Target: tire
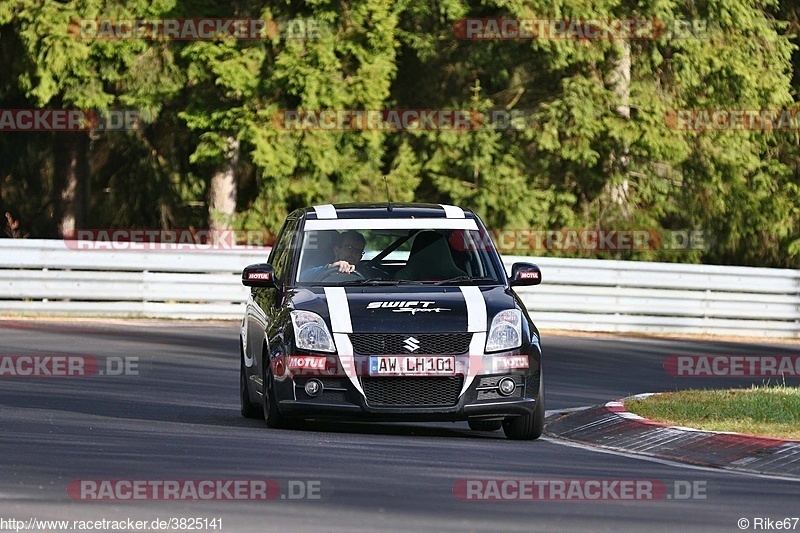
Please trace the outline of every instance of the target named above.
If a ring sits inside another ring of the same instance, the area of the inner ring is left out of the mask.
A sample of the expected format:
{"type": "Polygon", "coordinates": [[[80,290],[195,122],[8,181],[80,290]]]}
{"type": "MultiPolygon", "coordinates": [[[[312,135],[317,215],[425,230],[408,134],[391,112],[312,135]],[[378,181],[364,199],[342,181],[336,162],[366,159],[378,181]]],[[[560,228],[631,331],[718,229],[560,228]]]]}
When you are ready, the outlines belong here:
{"type": "Polygon", "coordinates": [[[476,431],[494,431],[499,430],[502,426],[502,420],[489,420],[469,419],[468,422],[470,429],[476,431]]]}
{"type": "Polygon", "coordinates": [[[247,378],[244,363],[242,360],[240,367],[240,401],[241,413],[244,418],[257,419],[263,418],[263,412],[259,405],[252,403],[249,396],[249,389],[247,383],[247,378]]]}
{"type": "Polygon", "coordinates": [[[265,371],[264,381],[263,408],[263,416],[268,427],[278,429],[289,427],[289,420],[284,416],[280,414],[271,384],[271,380],[272,376],[269,372],[265,371]]]}
{"type": "Polygon", "coordinates": [[[534,440],[539,438],[543,432],[544,427],[545,409],[545,392],[543,379],[541,379],[539,393],[535,409],[533,413],[528,415],[507,418],[502,421],[502,427],[507,438],[511,440],[534,440]]]}

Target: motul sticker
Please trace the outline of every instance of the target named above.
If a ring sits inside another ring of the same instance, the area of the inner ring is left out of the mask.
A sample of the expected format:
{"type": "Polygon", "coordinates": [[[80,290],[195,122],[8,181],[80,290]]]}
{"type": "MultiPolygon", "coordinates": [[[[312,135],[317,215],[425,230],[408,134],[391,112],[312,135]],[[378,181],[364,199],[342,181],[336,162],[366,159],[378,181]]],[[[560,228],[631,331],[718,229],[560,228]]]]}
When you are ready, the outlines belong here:
{"type": "Polygon", "coordinates": [[[292,369],[301,369],[324,370],[326,367],[326,357],[304,356],[290,356],[288,363],[288,367],[292,369]]]}
{"type": "Polygon", "coordinates": [[[528,356],[524,355],[518,356],[506,356],[498,357],[496,363],[496,368],[500,370],[515,369],[527,369],[529,366],[528,356]]]}

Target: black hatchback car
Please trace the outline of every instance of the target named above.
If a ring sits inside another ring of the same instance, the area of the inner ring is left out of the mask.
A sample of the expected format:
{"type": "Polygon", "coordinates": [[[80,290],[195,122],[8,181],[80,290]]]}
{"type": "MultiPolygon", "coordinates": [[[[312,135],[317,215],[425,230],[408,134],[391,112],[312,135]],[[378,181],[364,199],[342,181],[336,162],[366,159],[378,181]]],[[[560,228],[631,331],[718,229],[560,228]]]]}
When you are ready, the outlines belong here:
{"type": "Polygon", "coordinates": [[[542,272],[531,263],[514,263],[510,279],[484,225],[475,213],[455,206],[431,204],[325,204],[297,210],[287,217],[269,257],[269,263],[246,266],[241,283],[252,288],[241,327],[241,412],[248,418],[264,417],[269,427],[283,427],[293,420],[330,418],[390,421],[467,421],[472,429],[486,431],[502,429],[510,439],[536,439],[542,434],[545,412],[539,333],[512,286],[540,284],[542,272]]]}

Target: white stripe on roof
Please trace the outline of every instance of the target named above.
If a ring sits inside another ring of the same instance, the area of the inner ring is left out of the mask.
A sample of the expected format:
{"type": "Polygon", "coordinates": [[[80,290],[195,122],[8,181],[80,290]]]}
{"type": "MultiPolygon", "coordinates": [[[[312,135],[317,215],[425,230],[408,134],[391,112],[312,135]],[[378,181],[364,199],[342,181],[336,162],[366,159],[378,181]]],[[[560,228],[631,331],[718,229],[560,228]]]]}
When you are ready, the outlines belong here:
{"type": "Polygon", "coordinates": [[[444,210],[447,218],[465,218],[464,212],[462,208],[456,206],[443,204],[439,204],[444,210]]]}
{"type": "Polygon", "coordinates": [[[316,213],[318,219],[337,219],[337,213],[334,206],[331,204],[324,204],[322,205],[317,205],[313,206],[316,213]]]}

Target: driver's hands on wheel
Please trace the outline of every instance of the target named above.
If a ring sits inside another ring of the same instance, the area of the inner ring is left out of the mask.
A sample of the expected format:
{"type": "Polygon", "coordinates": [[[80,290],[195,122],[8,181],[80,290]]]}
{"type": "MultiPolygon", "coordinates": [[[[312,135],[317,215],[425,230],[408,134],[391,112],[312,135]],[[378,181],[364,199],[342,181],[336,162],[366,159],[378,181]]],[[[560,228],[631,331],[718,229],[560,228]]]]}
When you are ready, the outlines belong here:
{"type": "Polygon", "coordinates": [[[353,264],[351,264],[344,260],[340,260],[333,263],[328,264],[326,267],[330,269],[338,267],[338,273],[353,273],[357,267],[353,264]]]}
{"type": "Polygon", "coordinates": [[[323,280],[337,274],[353,274],[360,275],[356,270],[356,264],[363,258],[366,239],[356,231],[350,230],[340,235],[340,241],[333,246],[333,262],[326,265],[323,272],[318,274],[317,281],[323,280]]]}

